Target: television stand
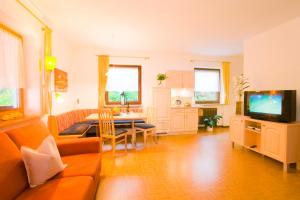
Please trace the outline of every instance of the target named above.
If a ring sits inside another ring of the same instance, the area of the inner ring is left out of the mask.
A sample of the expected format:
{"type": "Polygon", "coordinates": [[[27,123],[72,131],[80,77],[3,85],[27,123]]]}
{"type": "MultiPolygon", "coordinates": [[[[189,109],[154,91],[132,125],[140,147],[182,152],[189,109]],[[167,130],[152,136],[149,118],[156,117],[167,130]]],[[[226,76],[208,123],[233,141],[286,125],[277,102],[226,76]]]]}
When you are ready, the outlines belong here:
{"type": "Polygon", "coordinates": [[[297,165],[297,169],[300,170],[300,122],[286,123],[272,122],[263,120],[253,119],[249,117],[243,116],[233,116],[230,121],[230,135],[233,147],[237,144],[242,146],[248,149],[269,157],[279,161],[283,163],[283,170],[287,171],[289,167],[289,164],[296,163],[297,165]]]}

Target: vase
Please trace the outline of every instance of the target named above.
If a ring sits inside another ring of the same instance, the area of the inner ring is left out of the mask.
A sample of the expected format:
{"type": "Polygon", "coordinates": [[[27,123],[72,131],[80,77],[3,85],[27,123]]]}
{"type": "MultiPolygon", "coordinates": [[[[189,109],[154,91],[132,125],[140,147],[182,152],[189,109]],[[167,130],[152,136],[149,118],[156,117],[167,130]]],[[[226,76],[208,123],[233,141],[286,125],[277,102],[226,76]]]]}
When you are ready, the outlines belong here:
{"type": "Polygon", "coordinates": [[[158,83],[158,87],[165,87],[166,85],[165,81],[159,81],[158,83]]]}
{"type": "Polygon", "coordinates": [[[237,101],[236,104],[236,115],[242,115],[242,106],[243,102],[241,101],[237,101]]]}
{"type": "Polygon", "coordinates": [[[206,128],[208,132],[213,132],[213,127],[207,126],[207,128],[206,128]]]}

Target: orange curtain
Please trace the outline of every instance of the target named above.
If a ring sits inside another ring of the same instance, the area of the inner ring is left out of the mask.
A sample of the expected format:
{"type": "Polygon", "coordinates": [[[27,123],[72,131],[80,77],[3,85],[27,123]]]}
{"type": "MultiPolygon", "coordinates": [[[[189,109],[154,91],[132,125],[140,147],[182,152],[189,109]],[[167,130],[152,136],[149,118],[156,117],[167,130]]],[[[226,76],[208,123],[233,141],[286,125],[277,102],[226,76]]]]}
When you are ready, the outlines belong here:
{"type": "Polygon", "coordinates": [[[43,28],[44,34],[44,60],[43,58],[44,64],[41,72],[41,76],[42,84],[41,82],[42,88],[41,93],[42,99],[42,113],[45,114],[52,114],[52,104],[51,85],[51,71],[47,70],[46,63],[45,61],[47,56],[51,56],[52,52],[52,31],[50,28],[46,27],[43,28]]]}
{"type": "Polygon", "coordinates": [[[98,94],[98,108],[103,108],[105,105],[105,96],[107,80],[107,74],[109,67],[109,56],[107,55],[102,55],[98,56],[98,69],[99,77],[98,94]]]}
{"type": "Polygon", "coordinates": [[[229,104],[230,102],[230,62],[222,62],[223,79],[224,91],[224,104],[229,104]]]}

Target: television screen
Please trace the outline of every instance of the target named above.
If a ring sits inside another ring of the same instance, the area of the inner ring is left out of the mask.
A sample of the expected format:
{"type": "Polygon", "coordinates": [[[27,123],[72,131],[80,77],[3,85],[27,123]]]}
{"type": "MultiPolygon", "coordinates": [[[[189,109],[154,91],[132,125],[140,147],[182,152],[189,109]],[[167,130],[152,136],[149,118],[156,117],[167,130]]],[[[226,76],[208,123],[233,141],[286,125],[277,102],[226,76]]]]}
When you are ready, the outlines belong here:
{"type": "Polygon", "coordinates": [[[280,94],[251,94],[249,98],[249,111],[253,113],[259,113],[277,115],[281,115],[282,113],[282,106],[283,96],[280,94]]]}

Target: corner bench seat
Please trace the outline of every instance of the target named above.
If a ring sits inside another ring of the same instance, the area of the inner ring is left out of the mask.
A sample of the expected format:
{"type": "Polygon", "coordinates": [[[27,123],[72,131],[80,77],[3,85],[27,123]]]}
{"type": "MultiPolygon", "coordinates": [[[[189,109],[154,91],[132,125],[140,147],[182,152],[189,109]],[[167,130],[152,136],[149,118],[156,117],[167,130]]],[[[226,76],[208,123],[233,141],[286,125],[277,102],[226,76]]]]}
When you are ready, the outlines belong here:
{"type": "MultiPolygon", "coordinates": [[[[85,118],[91,114],[98,113],[98,109],[79,109],[75,110],[56,115],[50,115],[48,118],[48,127],[50,131],[55,138],[63,139],[73,137],[71,138],[87,137],[96,135],[96,130],[95,126],[98,125],[98,120],[86,120],[85,118]]],[[[116,120],[114,125],[119,126],[126,127],[130,128],[132,121],[130,120],[116,120]]],[[[130,112],[143,112],[142,108],[130,108],[130,112]]],[[[145,123],[145,120],[135,120],[134,124],[139,123],[145,123]]],[[[123,107],[120,111],[125,111],[123,107]]]]}
{"type": "Polygon", "coordinates": [[[94,123],[95,122],[94,120],[88,121],[85,120],[86,117],[93,113],[97,113],[99,109],[77,109],[79,110],[75,110],[56,115],[50,115],[48,118],[48,127],[51,133],[57,138],[66,138],[66,136],[75,137],[75,138],[82,137],[94,123]]]}
{"type": "Polygon", "coordinates": [[[84,134],[90,127],[91,125],[84,123],[76,123],[72,125],[58,134],[61,136],[70,135],[80,135],[80,136],[84,134]]]}

